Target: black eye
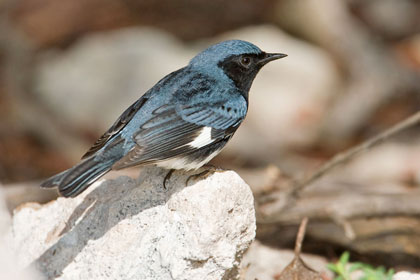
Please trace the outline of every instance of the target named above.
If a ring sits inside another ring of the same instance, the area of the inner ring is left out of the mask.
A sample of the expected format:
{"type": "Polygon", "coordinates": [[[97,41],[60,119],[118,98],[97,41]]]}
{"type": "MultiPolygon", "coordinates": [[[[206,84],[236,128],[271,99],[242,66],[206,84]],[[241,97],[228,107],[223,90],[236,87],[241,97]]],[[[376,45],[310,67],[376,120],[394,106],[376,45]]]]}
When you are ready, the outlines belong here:
{"type": "Polygon", "coordinates": [[[240,62],[241,62],[242,65],[246,67],[247,67],[249,66],[251,62],[251,58],[246,56],[244,57],[242,57],[240,62]]]}

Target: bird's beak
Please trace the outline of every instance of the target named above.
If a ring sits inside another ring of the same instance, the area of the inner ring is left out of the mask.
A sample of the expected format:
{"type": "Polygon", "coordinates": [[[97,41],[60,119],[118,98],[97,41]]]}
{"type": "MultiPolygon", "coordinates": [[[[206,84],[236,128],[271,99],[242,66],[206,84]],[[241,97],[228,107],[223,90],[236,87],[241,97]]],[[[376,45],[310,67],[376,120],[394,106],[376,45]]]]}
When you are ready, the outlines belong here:
{"type": "Polygon", "coordinates": [[[277,53],[266,53],[264,57],[258,63],[258,64],[263,65],[267,64],[268,62],[282,58],[287,57],[287,54],[277,53]]]}

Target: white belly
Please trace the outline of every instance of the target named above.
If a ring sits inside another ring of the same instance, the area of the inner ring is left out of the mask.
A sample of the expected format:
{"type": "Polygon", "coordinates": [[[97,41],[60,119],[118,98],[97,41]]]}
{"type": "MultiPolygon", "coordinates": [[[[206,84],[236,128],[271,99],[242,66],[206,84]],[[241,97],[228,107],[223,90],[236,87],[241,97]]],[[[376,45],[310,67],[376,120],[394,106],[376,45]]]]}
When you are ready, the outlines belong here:
{"type": "Polygon", "coordinates": [[[155,164],[158,166],[167,169],[179,169],[190,170],[194,170],[199,168],[208,162],[217,155],[220,151],[219,149],[208,156],[207,158],[198,160],[192,161],[187,157],[177,157],[162,161],[161,161],[155,164]]]}

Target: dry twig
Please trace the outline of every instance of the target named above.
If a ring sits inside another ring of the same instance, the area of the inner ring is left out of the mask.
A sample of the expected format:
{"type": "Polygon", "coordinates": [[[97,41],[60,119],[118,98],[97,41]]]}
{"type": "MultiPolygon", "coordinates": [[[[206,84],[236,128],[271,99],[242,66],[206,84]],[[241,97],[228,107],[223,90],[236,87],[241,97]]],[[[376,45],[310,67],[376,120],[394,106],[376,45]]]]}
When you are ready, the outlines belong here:
{"type": "Polygon", "coordinates": [[[309,176],[295,185],[291,194],[295,195],[309,185],[326,174],[334,168],[348,161],[363,152],[367,151],[378,144],[400,132],[408,128],[420,123],[420,111],[402,121],[398,123],[382,133],[379,134],[354,147],[347,151],[340,153],[336,155],[330,160],[325,163],[319,168],[309,176]]]}
{"type": "Polygon", "coordinates": [[[308,221],[308,218],[306,217],[305,216],[301,222],[298,232],[295,244],[295,248],[294,250],[295,256],[299,256],[301,252],[302,245],[305,234],[308,221]]]}
{"type": "Polygon", "coordinates": [[[283,280],[287,279],[314,280],[322,279],[321,275],[316,271],[310,267],[304,262],[300,256],[302,244],[305,234],[308,219],[306,216],[302,221],[300,226],[296,240],[295,247],[295,256],[291,263],[286,267],[276,279],[283,280]]]}

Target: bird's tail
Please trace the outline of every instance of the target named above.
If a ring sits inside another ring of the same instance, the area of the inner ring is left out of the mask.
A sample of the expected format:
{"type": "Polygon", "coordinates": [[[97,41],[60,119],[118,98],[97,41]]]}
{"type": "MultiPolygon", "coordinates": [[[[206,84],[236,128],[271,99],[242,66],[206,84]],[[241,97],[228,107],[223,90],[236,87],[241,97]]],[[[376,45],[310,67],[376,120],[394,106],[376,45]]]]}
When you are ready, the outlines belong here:
{"type": "Polygon", "coordinates": [[[69,169],[62,172],[48,179],[41,184],[42,187],[47,188],[58,187],[59,192],[62,196],[67,197],[75,197],[86,189],[100,177],[102,176],[110,170],[115,160],[103,161],[96,161],[94,157],[90,157],[78,164],[69,169]]]}

